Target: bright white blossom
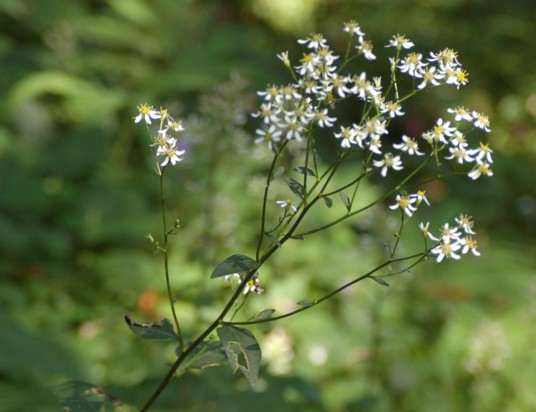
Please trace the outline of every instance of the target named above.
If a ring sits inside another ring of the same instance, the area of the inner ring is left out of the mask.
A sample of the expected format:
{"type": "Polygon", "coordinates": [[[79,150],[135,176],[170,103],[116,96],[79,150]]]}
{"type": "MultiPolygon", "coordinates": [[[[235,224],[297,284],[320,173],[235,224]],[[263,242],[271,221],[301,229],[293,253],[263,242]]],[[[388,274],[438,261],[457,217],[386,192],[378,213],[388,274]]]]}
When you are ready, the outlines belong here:
{"type": "Polygon", "coordinates": [[[289,209],[295,212],[297,212],[298,209],[296,204],[291,201],[293,200],[289,199],[285,199],[287,200],[279,200],[275,202],[282,208],[289,209]]]}
{"type": "Polygon", "coordinates": [[[490,167],[490,164],[483,162],[479,163],[478,163],[472,171],[468,173],[468,177],[472,179],[473,180],[475,180],[484,175],[485,176],[493,176],[493,173],[490,167]]]}
{"type": "Polygon", "coordinates": [[[393,144],[393,148],[406,152],[410,155],[415,155],[420,156],[424,154],[425,153],[420,152],[418,148],[418,143],[415,141],[416,140],[405,135],[403,135],[402,138],[402,143],[393,144]]]}
{"type": "Polygon", "coordinates": [[[381,176],[386,177],[387,173],[390,168],[396,171],[403,170],[402,162],[399,156],[394,156],[390,153],[385,153],[383,160],[373,160],[373,165],[378,168],[381,168],[381,176]]]}
{"type": "Polygon", "coordinates": [[[489,117],[483,114],[473,111],[472,116],[474,120],[474,125],[488,133],[491,131],[489,127],[490,125],[489,117]]]}
{"type": "Polygon", "coordinates": [[[456,260],[460,259],[460,254],[456,253],[462,246],[458,243],[446,243],[442,242],[432,249],[430,253],[437,255],[436,260],[439,264],[444,258],[451,258],[456,260]]]}
{"type": "Polygon", "coordinates": [[[394,210],[399,208],[410,218],[417,209],[414,205],[417,200],[406,195],[397,195],[395,200],[397,201],[394,205],[390,205],[389,208],[394,210]]]}
{"type": "Polygon", "coordinates": [[[153,108],[153,107],[145,103],[138,106],[139,115],[134,118],[134,123],[138,123],[142,120],[144,120],[149,126],[152,122],[152,119],[158,119],[161,117],[161,113],[153,108]]]}
{"type": "Polygon", "coordinates": [[[403,49],[409,49],[413,47],[414,47],[414,43],[408,39],[403,35],[397,34],[398,35],[394,35],[392,39],[391,39],[386,47],[394,47],[400,50],[403,49]]]}

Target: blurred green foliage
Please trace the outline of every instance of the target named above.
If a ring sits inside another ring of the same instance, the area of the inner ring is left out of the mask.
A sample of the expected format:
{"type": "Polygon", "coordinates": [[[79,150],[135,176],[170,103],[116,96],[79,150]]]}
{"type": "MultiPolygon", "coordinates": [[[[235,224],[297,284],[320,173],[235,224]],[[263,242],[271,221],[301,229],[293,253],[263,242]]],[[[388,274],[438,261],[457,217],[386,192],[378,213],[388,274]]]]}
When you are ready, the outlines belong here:
{"type": "MultiPolygon", "coordinates": [[[[130,405],[142,405],[162,376],[176,349],[159,343],[143,342],[131,334],[123,321],[124,313],[154,321],[168,316],[161,265],[143,236],[158,229],[157,177],[152,173],[143,131],[132,123],[138,103],[163,104],[186,119],[189,156],[168,182],[170,215],[181,219],[181,232],[173,241],[173,283],[178,299],[176,307],[186,329],[192,336],[213,319],[228,290],[208,278],[215,262],[233,253],[249,253],[254,246],[266,160],[251,145],[249,111],[255,110],[255,92],[269,83],[286,83],[286,74],[274,55],[287,48],[295,60],[300,57],[294,40],[316,30],[325,34],[339,50],[343,50],[342,22],[355,18],[375,44],[378,56],[391,34],[404,33],[423,51],[454,47],[470,76],[470,86],[455,95],[449,91],[426,94],[410,111],[404,130],[418,130],[448,105],[463,104],[488,113],[492,121],[491,143],[495,151],[494,177],[477,190],[456,180],[428,188],[432,202],[445,201],[430,220],[464,211],[475,217],[481,233],[482,258],[437,266],[429,263],[408,276],[390,279],[390,289],[369,281],[301,316],[254,331],[269,343],[272,327],[281,326],[291,338],[292,368],[285,376],[274,373],[270,359],[261,372],[262,380],[253,391],[226,368],[213,368],[172,383],[155,410],[234,411],[238,402],[244,410],[377,411],[528,411],[536,409],[536,334],[533,327],[536,316],[536,166],[536,47],[536,11],[531,0],[500,1],[458,0],[340,0],[294,1],[98,0],[71,1],[5,0],[0,2],[0,308],[0,411],[53,410],[60,406],[44,388],[56,387],[67,380],[92,382],[130,405]]],[[[249,304],[252,311],[272,304],[279,312],[300,300],[318,297],[382,257],[379,221],[388,224],[384,216],[373,216],[367,221],[289,246],[261,276],[268,292],[249,304]]]]}

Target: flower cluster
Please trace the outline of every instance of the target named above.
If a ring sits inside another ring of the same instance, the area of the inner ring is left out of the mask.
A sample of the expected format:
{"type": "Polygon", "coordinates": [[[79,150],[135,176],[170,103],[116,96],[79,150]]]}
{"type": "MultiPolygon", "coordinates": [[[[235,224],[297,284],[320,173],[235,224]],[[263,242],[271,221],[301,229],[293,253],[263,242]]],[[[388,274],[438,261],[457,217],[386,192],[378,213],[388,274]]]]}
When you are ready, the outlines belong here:
{"type": "Polygon", "coordinates": [[[174,136],[184,130],[184,128],[181,121],[174,120],[169,114],[167,110],[163,108],[156,110],[151,106],[147,104],[143,104],[138,107],[139,114],[134,118],[134,122],[138,123],[143,120],[148,126],[152,125],[152,120],[159,120],[159,127],[156,134],[151,133],[151,137],[152,141],[151,146],[156,147],[156,157],[161,156],[164,158],[159,167],[164,167],[169,164],[174,165],[183,160],[183,156],[186,150],[180,150],[178,146],[178,139],[174,136]]]}
{"type": "Polygon", "coordinates": [[[434,236],[429,230],[429,223],[421,223],[419,226],[425,238],[428,238],[439,243],[431,249],[431,253],[436,256],[436,260],[439,264],[444,258],[460,259],[460,254],[466,254],[469,252],[476,256],[480,256],[477,246],[477,242],[472,236],[476,234],[473,229],[474,223],[471,217],[463,214],[461,214],[455,219],[456,225],[452,226],[448,223],[444,223],[439,232],[439,236],[434,236]]]}
{"type": "MultiPolygon", "coordinates": [[[[258,294],[264,293],[264,289],[260,285],[258,278],[258,271],[247,283],[244,287],[242,293],[245,295],[251,292],[258,294]]],[[[230,282],[233,289],[234,290],[242,280],[242,278],[239,273],[232,273],[224,277],[224,282],[230,282]]]]}

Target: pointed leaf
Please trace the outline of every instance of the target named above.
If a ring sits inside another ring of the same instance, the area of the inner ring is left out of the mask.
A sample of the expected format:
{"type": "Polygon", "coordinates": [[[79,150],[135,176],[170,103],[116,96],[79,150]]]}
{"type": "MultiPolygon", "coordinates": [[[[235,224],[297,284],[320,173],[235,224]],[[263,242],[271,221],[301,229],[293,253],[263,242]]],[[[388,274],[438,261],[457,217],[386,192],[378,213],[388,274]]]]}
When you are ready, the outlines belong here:
{"type": "Polygon", "coordinates": [[[340,197],[343,203],[347,209],[349,211],[351,207],[350,199],[349,198],[346,194],[346,193],[342,191],[340,192],[339,193],[340,197]]]}
{"type": "Polygon", "coordinates": [[[265,310],[261,310],[255,317],[255,320],[262,320],[270,318],[271,316],[275,311],[274,309],[263,309],[265,310]]]}
{"type": "Polygon", "coordinates": [[[323,199],[327,207],[330,208],[332,207],[333,203],[331,199],[332,198],[326,197],[324,195],[323,199]]]}
{"type": "Polygon", "coordinates": [[[380,278],[372,276],[369,276],[371,279],[384,286],[388,287],[390,286],[387,282],[380,278]]]}
{"type": "Polygon", "coordinates": [[[223,261],[218,264],[209,278],[216,278],[221,277],[235,273],[237,273],[242,276],[248,273],[249,271],[257,269],[259,265],[255,260],[247,256],[239,254],[236,254],[229,257],[223,261]]]}
{"type": "Polygon", "coordinates": [[[287,182],[288,185],[294,194],[303,199],[304,195],[304,188],[302,184],[293,179],[289,179],[287,182]]]}
{"type": "Polygon", "coordinates": [[[281,176],[284,172],[285,171],[284,167],[280,166],[282,167],[278,167],[274,172],[272,176],[272,180],[274,180],[281,176]]]}
{"type": "Polygon", "coordinates": [[[304,166],[300,166],[293,169],[295,170],[302,174],[302,175],[306,174],[310,176],[316,176],[315,172],[312,169],[303,167],[304,166]]]}
{"type": "Polygon", "coordinates": [[[311,300],[304,300],[297,302],[297,305],[304,306],[313,306],[315,303],[315,301],[311,300]]]}
{"type": "Polygon", "coordinates": [[[133,320],[126,314],[125,319],[126,323],[134,334],[144,339],[156,340],[165,339],[169,339],[178,340],[178,337],[174,331],[171,323],[169,320],[165,319],[158,323],[152,323],[140,322],[133,320]]]}
{"type": "Polygon", "coordinates": [[[233,373],[240,370],[253,387],[256,382],[258,377],[261,358],[261,350],[259,345],[253,334],[248,330],[231,326],[224,325],[216,330],[217,331],[231,366],[233,373]]]}

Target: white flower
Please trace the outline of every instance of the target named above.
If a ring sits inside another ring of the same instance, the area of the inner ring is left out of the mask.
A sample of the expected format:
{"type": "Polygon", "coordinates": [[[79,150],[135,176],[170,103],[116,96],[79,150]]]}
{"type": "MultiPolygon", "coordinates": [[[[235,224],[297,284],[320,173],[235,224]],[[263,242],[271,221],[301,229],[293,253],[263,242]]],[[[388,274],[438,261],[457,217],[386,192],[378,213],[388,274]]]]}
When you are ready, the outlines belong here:
{"type": "Polygon", "coordinates": [[[456,218],[455,219],[456,223],[463,229],[466,234],[475,234],[475,233],[472,229],[474,223],[471,217],[463,214],[461,214],[456,218]]]}
{"type": "Polygon", "coordinates": [[[419,156],[425,154],[418,150],[418,143],[415,141],[416,140],[405,135],[402,136],[403,143],[393,144],[394,148],[408,153],[410,155],[417,155],[419,156]]]}
{"type": "Polygon", "coordinates": [[[315,119],[319,127],[333,127],[333,123],[337,120],[335,117],[329,117],[328,114],[328,109],[325,108],[321,110],[323,111],[316,111],[315,114],[315,119]]]}
{"type": "Polygon", "coordinates": [[[341,147],[346,148],[350,148],[353,143],[355,143],[356,132],[354,128],[347,127],[341,126],[340,133],[334,133],[335,138],[340,139],[338,138],[342,138],[341,145],[341,147]]]}
{"type": "Polygon", "coordinates": [[[461,237],[461,233],[457,227],[452,227],[447,223],[445,223],[441,229],[440,231],[441,235],[441,241],[446,244],[455,242],[459,241],[461,237]]]}
{"type": "Polygon", "coordinates": [[[290,67],[291,65],[288,55],[288,51],[285,51],[278,54],[277,55],[278,58],[283,62],[286,67],[290,67]]]}
{"type": "Polygon", "coordinates": [[[464,148],[462,147],[450,147],[449,149],[450,155],[444,158],[448,160],[455,159],[457,163],[462,164],[465,162],[469,163],[475,160],[471,157],[471,153],[464,148]]]}
{"type": "Polygon", "coordinates": [[[273,124],[269,126],[268,130],[262,129],[256,129],[256,133],[258,137],[254,140],[256,144],[263,142],[267,143],[270,150],[273,150],[274,142],[280,141],[280,137],[283,132],[273,124]]]}
{"type": "Polygon", "coordinates": [[[461,252],[463,254],[465,254],[470,251],[476,256],[480,256],[480,253],[477,248],[477,242],[470,236],[466,236],[461,240],[461,244],[463,245],[461,252]]]}
{"type": "Polygon", "coordinates": [[[477,179],[483,175],[488,176],[493,176],[493,172],[490,168],[490,164],[488,163],[483,162],[479,162],[472,171],[468,173],[468,177],[472,179],[472,180],[476,180],[477,179]]]}
{"type": "Polygon", "coordinates": [[[299,39],[298,42],[300,44],[306,44],[308,48],[310,48],[316,50],[323,48],[327,46],[327,41],[323,36],[322,34],[314,33],[309,35],[306,39],[299,39]]]}
{"type": "Polygon", "coordinates": [[[291,199],[287,199],[285,200],[280,200],[276,201],[276,205],[277,204],[282,208],[288,209],[292,209],[296,213],[298,209],[295,203],[293,203],[291,199]]]}
{"type": "Polygon", "coordinates": [[[440,85],[439,80],[443,79],[444,75],[436,71],[436,67],[432,66],[431,67],[427,67],[422,70],[421,73],[423,79],[421,83],[416,87],[420,90],[424,88],[429,84],[436,86],[440,85]]]}
{"type": "Polygon", "coordinates": [[[368,41],[360,41],[360,42],[356,47],[357,50],[361,53],[362,53],[366,60],[375,60],[376,56],[372,53],[373,47],[372,42],[368,41]]]}
{"type": "Polygon", "coordinates": [[[423,202],[430,206],[430,204],[426,196],[426,191],[424,190],[419,190],[417,193],[410,195],[410,197],[416,199],[416,206],[418,206],[423,202]]]}
{"type": "Polygon", "coordinates": [[[436,260],[439,264],[444,258],[460,259],[460,255],[456,253],[462,246],[458,243],[446,243],[442,242],[431,250],[431,253],[437,255],[436,260]]]}
{"type": "Polygon", "coordinates": [[[398,171],[403,169],[402,162],[399,156],[394,156],[390,153],[385,153],[383,160],[374,160],[373,165],[378,168],[381,168],[381,176],[385,177],[389,168],[398,171]]]}
{"type": "Polygon", "coordinates": [[[473,121],[472,113],[464,107],[463,106],[459,106],[453,109],[451,108],[447,109],[447,112],[450,113],[455,114],[455,121],[458,122],[462,120],[465,120],[471,122],[473,121]]]}
{"type": "Polygon", "coordinates": [[[397,116],[403,116],[405,112],[402,112],[401,107],[397,102],[389,101],[388,102],[382,103],[380,106],[380,112],[383,114],[388,113],[389,117],[393,118],[397,116]]]}
{"type": "Polygon", "coordinates": [[[244,288],[242,292],[244,295],[250,292],[260,294],[265,291],[264,290],[260,285],[258,279],[258,273],[256,273],[253,277],[253,278],[248,281],[244,288]]]}
{"type": "Polygon", "coordinates": [[[488,162],[489,163],[493,163],[492,155],[493,151],[489,148],[489,144],[484,144],[480,141],[480,148],[471,150],[471,154],[475,156],[476,160],[481,162],[484,160],[488,162]]]}
{"type": "Polygon", "coordinates": [[[402,209],[406,214],[409,217],[413,216],[411,215],[418,209],[412,205],[416,202],[416,198],[411,198],[405,195],[397,195],[396,198],[396,202],[394,205],[390,205],[389,208],[393,210],[397,209],[398,208],[402,209]]]}
{"type": "Polygon", "coordinates": [[[174,138],[169,138],[167,144],[158,146],[157,152],[157,156],[165,156],[164,160],[161,164],[161,167],[165,167],[170,162],[173,166],[177,163],[183,160],[180,156],[182,156],[185,152],[185,150],[178,150],[176,146],[177,146],[177,140],[174,138]]]}
{"type": "Polygon", "coordinates": [[[422,232],[424,237],[428,237],[430,239],[434,241],[439,241],[439,239],[435,237],[430,233],[429,228],[429,222],[428,222],[425,224],[421,222],[419,225],[419,227],[422,232]]]}
{"type": "Polygon", "coordinates": [[[483,130],[488,133],[491,131],[489,127],[490,125],[489,117],[483,114],[473,111],[472,114],[473,120],[474,118],[474,126],[483,130]]]}
{"type": "Polygon", "coordinates": [[[344,31],[351,34],[355,34],[358,38],[362,38],[365,34],[361,29],[358,23],[353,20],[350,21],[344,24],[344,31]]]}
{"type": "Polygon", "coordinates": [[[402,73],[407,73],[411,76],[419,78],[423,77],[422,76],[422,70],[427,64],[422,61],[422,54],[418,53],[410,53],[403,59],[398,67],[402,73]]]}
{"type": "Polygon", "coordinates": [[[149,105],[145,103],[137,107],[139,112],[138,116],[134,117],[134,123],[138,123],[143,119],[146,123],[150,125],[151,123],[151,119],[159,119],[161,116],[160,112],[156,110],[151,106],[150,107],[149,105]]]}
{"type": "Polygon", "coordinates": [[[447,143],[447,137],[451,137],[456,130],[456,128],[450,126],[450,122],[445,122],[441,117],[436,122],[436,124],[432,130],[432,135],[435,140],[445,144],[447,143]]]}
{"type": "Polygon", "coordinates": [[[447,48],[437,53],[430,53],[430,57],[428,59],[429,62],[438,62],[440,69],[452,68],[459,67],[460,64],[457,58],[457,52],[451,49],[447,48]]]}
{"type": "Polygon", "coordinates": [[[394,47],[400,50],[403,49],[409,49],[413,47],[414,47],[414,43],[408,39],[403,35],[397,34],[398,35],[394,35],[392,39],[391,39],[386,47],[394,47]]]}

